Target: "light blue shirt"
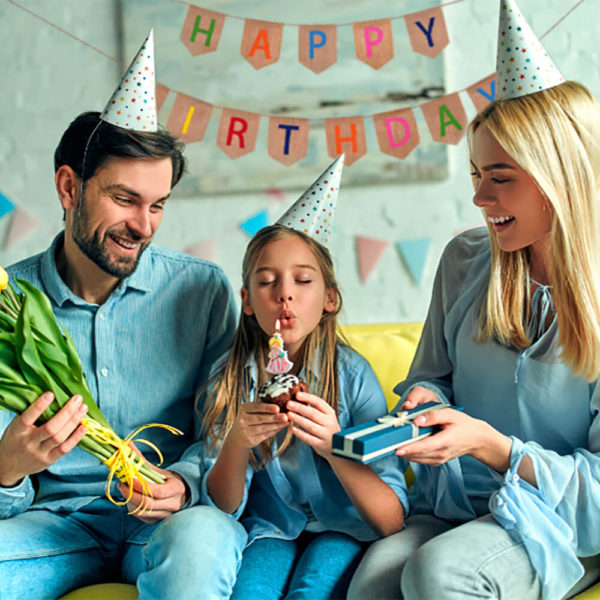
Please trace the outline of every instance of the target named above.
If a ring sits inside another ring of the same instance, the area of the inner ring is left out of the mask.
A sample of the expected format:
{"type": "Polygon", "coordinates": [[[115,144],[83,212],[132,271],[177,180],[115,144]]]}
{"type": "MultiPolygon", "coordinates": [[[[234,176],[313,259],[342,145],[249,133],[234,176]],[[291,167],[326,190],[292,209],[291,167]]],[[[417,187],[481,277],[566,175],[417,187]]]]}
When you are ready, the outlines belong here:
{"type": "MultiPolygon", "coordinates": [[[[283,460],[276,457],[264,468],[256,472],[248,466],[244,497],[233,517],[240,517],[249,534],[249,542],[262,537],[296,539],[311,521],[310,530],[343,532],[361,541],[372,541],[378,536],[362,519],[327,461],[318,455],[305,443],[295,438],[294,442],[293,460],[283,460]]],[[[387,412],[385,399],[380,385],[371,367],[364,358],[346,346],[337,345],[337,360],[339,395],[338,423],[342,429],[377,418],[387,412]]],[[[408,511],[407,489],[399,458],[393,455],[369,465],[394,492],[402,504],[406,515],[408,511]]],[[[254,401],[256,374],[254,362],[249,360],[246,367],[251,383],[248,401],[254,401]]],[[[207,489],[206,478],[215,458],[207,459],[208,468],[202,484],[202,503],[214,505],[207,489]]],[[[313,373],[318,379],[318,369],[314,368],[313,373]]]]}
{"type": "Polygon", "coordinates": [[[562,362],[558,345],[558,327],[549,287],[534,285],[532,319],[529,330],[535,342],[522,352],[492,341],[481,344],[475,342],[479,313],[487,288],[490,270],[490,244],[487,228],[466,231],[449,243],[442,257],[436,278],[429,312],[418,349],[407,379],[396,386],[395,392],[402,395],[418,384],[434,391],[440,399],[463,407],[470,416],[484,420],[512,439],[510,466],[506,474],[499,474],[471,457],[463,456],[437,468],[411,463],[416,479],[410,493],[412,511],[433,513],[449,520],[469,520],[490,511],[500,524],[523,541],[531,561],[542,581],[544,598],[561,598],[584,573],[576,558],[600,553],[600,422],[598,416],[600,392],[597,382],[590,383],[578,377],[562,362]],[[537,482],[537,489],[521,479],[516,471],[524,454],[533,461],[537,482]],[[554,319],[546,327],[547,315],[554,319]]]}
{"type": "MultiPolygon", "coordinates": [[[[145,430],[142,436],[157,445],[164,455],[163,467],[180,474],[187,483],[191,496],[189,506],[198,503],[202,468],[203,448],[200,442],[194,443],[199,428],[194,409],[194,397],[199,387],[206,379],[214,361],[229,347],[235,326],[236,312],[231,288],[222,270],[212,263],[151,244],[143,254],[134,273],[122,281],[102,305],[90,304],[71,292],[57,272],[54,253],[64,237],[60,233],[47,251],[18,263],[8,269],[10,276],[29,280],[49,297],[58,320],[70,333],[79,352],[90,390],[100,409],[117,434],[123,437],[139,426],[153,422],[171,425],[180,429],[185,435],[177,436],[158,428],[145,430]]],[[[104,489],[108,468],[82,449],[76,448],[35,478],[39,487],[34,500],[34,489],[30,476],[13,489],[0,488],[0,518],[6,518],[29,508],[74,511],[106,493],[104,489]]],[[[14,416],[0,410],[0,434],[14,416]]],[[[153,451],[140,444],[139,448],[152,462],[156,461],[153,451]]],[[[116,497],[121,497],[115,486],[110,492],[116,497]]]]}

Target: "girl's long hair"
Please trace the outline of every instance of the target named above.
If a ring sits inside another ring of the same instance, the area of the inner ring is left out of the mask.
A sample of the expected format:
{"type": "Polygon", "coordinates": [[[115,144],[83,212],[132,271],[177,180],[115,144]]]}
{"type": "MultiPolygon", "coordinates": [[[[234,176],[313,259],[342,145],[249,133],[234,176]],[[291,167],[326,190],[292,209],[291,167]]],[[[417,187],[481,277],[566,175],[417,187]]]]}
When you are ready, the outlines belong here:
{"type": "MultiPolygon", "coordinates": [[[[479,125],[484,124],[507,153],[532,177],[551,206],[553,215],[548,272],[559,328],[559,343],[564,361],[576,374],[592,382],[600,376],[600,234],[599,230],[600,122],[600,104],[584,86],[575,82],[566,82],[549,89],[517,98],[496,101],[475,118],[469,128],[469,140],[479,125]]],[[[530,302],[529,257],[527,248],[512,252],[501,251],[489,222],[491,243],[491,271],[486,299],[481,309],[478,342],[495,338],[502,343],[522,350],[532,344],[525,328],[531,314],[530,302]]]]}
{"type": "MultiPolygon", "coordinates": [[[[333,312],[323,312],[319,324],[307,337],[303,346],[301,359],[309,392],[323,398],[337,413],[339,392],[337,383],[336,344],[341,341],[336,332],[337,317],[342,307],[342,300],[335,277],[332,259],[328,250],[322,245],[303,233],[281,225],[274,225],[261,229],[248,244],[242,265],[243,288],[249,290],[250,278],[263,250],[269,243],[292,236],[298,236],[310,247],[320,267],[326,290],[336,291],[337,305],[333,312]],[[311,368],[316,357],[319,363],[319,378],[314,377],[311,368]]],[[[254,315],[247,315],[242,311],[231,349],[224,368],[209,383],[202,428],[209,445],[225,438],[233,425],[242,403],[248,401],[251,383],[250,371],[245,367],[249,356],[254,360],[257,378],[255,385],[260,388],[268,378],[265,370],[269,348],[267,335],[260,327],[254,315]]],[[[253,460],[254,466],[262,466],[273,458],[272,439],[262,442],[260,449],[260,461],[253,460]]],[[[291,442],[292,435],[290,430],[278,450],[280,455],[291,442]]]]}

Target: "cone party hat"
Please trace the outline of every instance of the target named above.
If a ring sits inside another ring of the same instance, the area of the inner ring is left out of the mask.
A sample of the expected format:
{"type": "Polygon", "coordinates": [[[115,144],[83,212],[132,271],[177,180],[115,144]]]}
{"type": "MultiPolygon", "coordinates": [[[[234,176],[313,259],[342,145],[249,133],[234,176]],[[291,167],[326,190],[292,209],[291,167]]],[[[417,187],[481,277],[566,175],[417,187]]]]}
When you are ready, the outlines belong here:
{"type": "Polygon", "coordinates": [[[153,31],[152,29],[123,76],[122,80],[104,109],[100,117],[104,121],[123,128],[131,130],[157,132],[157,121],[155,91],[155,76],[153,31]]]}
{"type": "Polygon", "coordinates": [[[500,0],[500,9],[496,71],[497,75],[497,99],[508,99],[518,97],[553,87],[565,81],[564,79],[528,24],[514,0],[500,0]]]}
{"type": "Polygon", "coordinates": [[[298,199],[282,216],[276,223],[305,233],[326,247],[331,235],[341,177],[344,163],[344,154],[341,154],[323,173],[298,199]]]}

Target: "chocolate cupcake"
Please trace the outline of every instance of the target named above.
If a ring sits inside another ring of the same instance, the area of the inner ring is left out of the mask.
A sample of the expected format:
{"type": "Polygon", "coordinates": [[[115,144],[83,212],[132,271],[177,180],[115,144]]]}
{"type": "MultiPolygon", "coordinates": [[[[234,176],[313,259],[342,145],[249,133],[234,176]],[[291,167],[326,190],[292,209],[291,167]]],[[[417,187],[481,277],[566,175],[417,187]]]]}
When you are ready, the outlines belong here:
{"type": "Polygon", "coordinates": [[[286,404],[290,400],[296,400],[296,392],[307,392],[307,384],[294,375],[280,373],[275,375],[258,390],[258,397],[261,402],[272,403],[278,405],[282,413],[287,412],[286,404]]]}

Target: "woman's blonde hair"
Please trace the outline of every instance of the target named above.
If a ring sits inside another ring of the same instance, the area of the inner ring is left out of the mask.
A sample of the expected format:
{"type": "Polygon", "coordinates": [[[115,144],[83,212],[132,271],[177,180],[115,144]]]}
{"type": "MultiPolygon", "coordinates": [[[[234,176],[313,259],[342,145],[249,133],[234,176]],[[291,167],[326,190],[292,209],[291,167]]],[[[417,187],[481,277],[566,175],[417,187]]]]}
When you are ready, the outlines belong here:
{"type": "MultiPolygon", "coordinates": [[[[273,225],[261,229],[248,244],[242,264],[242,286],[249,291],[250,278],[263,250],[269,243],[296,235],[307,244],[316,258],[324,279],[325,289],[334,291],[337,298],[336,308],[330,312],[323,311],[319,324],[307,337],[302,349],[302,363],[309,392],[323,398],[337,413],[339,392],[337,383],[336,344],[341,341],[336,331],[337,316],[342,309],[342,300],[335,277],[332,259],[328,250],[319,243],[303,233],[281,225],[273,225]],[[319,378],[315,377],[311,369],[316,356],[319,362],[319,378]]],[[[245,368],[248,357],[253,357],[257,375],[256,387],[261,387],[266,381],[266,358],[269,352],[268,336],[261,328],[254,315],[247,315],[241,310],[240,319],[225,366],[208,385],[210,390],[203,417],[203,433],[212,444],[225,437],[232,427],[242,403],[248,400],[251,383],[249,370],[245,368]]],[[[261,466],[272,459],[272,440],[267,440],[261,444],[261,466]]],[[[282,453],[292,440],[289,431],[277,452],[282,453]]]]}
{"type": "MultiPolygon", "coordinates": [[[[469,141],[477,127],[483,124],[509,155],[532,177],[552,208],[552,221],[548,275],[559,326],[559,341],[564,362],[579,376],[591,381],[600,377],[600,247],[598,202],[599,198],[598,179],[600,172],[600,105],[593,95],[581,84],[569,81],[549,89],[513,99],[495,101],[473,120],[469,128],[469,141]]],[[[491,243],[491,271],[487,294],[480,316],[478,341],[495,338],[504,344],[522,349],[532,345],[525,327],[531,317],[529,270],[529,256],[527,248],[512,252],[501,251],[489,222],[491,243]]]]}

